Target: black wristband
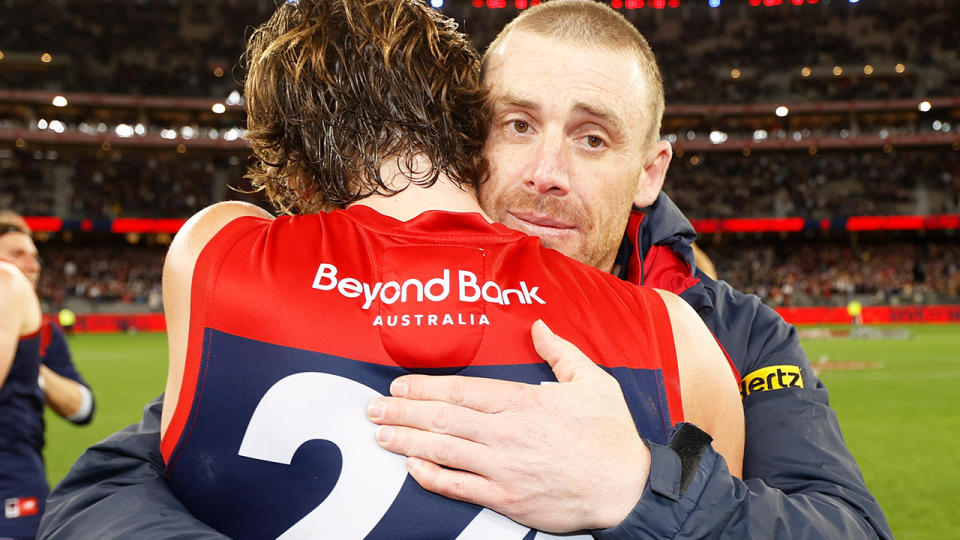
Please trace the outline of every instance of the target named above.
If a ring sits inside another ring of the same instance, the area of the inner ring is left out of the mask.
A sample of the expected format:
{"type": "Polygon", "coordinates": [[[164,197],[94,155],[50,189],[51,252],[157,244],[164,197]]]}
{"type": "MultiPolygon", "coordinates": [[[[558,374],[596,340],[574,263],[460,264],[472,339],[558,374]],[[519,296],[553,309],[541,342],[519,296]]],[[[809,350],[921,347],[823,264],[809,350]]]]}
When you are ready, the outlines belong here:
{"type": "Polygon", "coordinates": [[[712,437],[692,424],[682,423],[676,426],[668,442],[668,447],[676,453],[680,460],[681,467],[680,486],[680,496],[685,492],[692,480],[707,446],[713,441],[712,437]]]}

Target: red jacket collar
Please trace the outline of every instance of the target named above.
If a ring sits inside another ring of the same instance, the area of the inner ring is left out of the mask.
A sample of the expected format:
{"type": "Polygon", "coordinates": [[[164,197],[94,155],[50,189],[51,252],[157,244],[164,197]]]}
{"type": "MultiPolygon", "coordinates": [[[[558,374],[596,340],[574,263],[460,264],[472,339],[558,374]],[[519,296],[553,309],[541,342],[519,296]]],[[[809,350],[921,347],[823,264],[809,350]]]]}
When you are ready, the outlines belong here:
{"type": "Polygon", "coordinates": [[[694,276],[692,267],[679,255],[665,245],[655,245],[650,247],[647,253],[642,253],[640,247],[641,226],[645,218],[645,213],[635,210],[630,215],[627,228],[627,238],[632,248],[627,267],[626,280],[633,283],[666,290],[678,295],[698,283],[699,279],[694,276]]]}

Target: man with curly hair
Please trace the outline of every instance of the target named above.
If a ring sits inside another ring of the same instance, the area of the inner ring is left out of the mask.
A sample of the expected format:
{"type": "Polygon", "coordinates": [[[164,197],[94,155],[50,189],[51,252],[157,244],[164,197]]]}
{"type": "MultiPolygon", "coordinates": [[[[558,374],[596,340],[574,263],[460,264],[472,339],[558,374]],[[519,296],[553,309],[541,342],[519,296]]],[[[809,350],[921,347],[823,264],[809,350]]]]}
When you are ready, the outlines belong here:
{"type": "MultiPolygon", "coordinates": [[[[0,515],[0,538],[28,539],[35,536],[48,491],[41,452],[43,435],[42,413],[43,409],[43,393],[38,384],[41,361],[40,349],[42,317],[39,302],[30,279],[15,263],[0,259],[0,372],[0,500],[4,505],[3,515],[0,515]]],[[[0,243],[12,253],[17,245],[32,243],[24,230],[14,225],[0,223],[0,243]]],[[[35,262],[28,270],[38,268],[35,262]]]]}

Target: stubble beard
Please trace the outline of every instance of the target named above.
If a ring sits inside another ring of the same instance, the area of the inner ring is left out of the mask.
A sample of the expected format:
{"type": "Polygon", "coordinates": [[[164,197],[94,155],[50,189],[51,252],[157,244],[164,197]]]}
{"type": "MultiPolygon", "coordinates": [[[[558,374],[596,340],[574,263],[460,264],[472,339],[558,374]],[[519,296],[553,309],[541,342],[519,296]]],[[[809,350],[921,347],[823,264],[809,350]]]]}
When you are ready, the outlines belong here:
{"type": "Polygon", "coordinates": [[[485,212],[499,222],[505,223],[510,213],[524,213],[528,212],[544,214],[575,227],[574,239],[567,241],[557,238],[541,237],[541,241],[545,247],[556,250],[571,258],[608,273],[612,266],[611,252],[617,249],[623,234],[622,226],[618,232],[616,224],[610,223],[610,216],[600,216],[599,223],[595,223],[589,211],[575,200],[548,195],[538,196],[519,190],[504,191],[492,194],[481,188],[478,199],[485,212]]]}

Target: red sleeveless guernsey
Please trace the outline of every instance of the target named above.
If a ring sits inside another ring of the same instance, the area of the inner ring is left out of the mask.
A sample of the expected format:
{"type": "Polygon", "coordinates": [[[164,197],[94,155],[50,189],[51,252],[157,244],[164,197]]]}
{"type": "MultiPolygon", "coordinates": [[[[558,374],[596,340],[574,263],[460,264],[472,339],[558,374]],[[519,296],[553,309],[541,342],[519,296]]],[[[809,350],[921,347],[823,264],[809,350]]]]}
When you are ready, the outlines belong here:
{"type": "Polygon", "coordinates": [[[683,419],[673,335],[664,303],[656,292],[629,284],[543,247],[539,240],[486,221],[478,214],[430,211],[404,223],[360,205],[327,214],[266,219],[247,217],[230,222],[206,245],[197,262],[193,278],[188,350],[179,403],[161,445],[173,489],[194,515],[233,538],[255,538],[548,538],[486,509],[428,493],[407,475],[404,458],[379,449],[365,411],[370,399],[389,394],[390,381],[406,373],[455,374],[540,384],[557,380],[533,348],[529,328],[538,317],[618,379],[641,436],[663,443],[672,425],[683,419]]]}

